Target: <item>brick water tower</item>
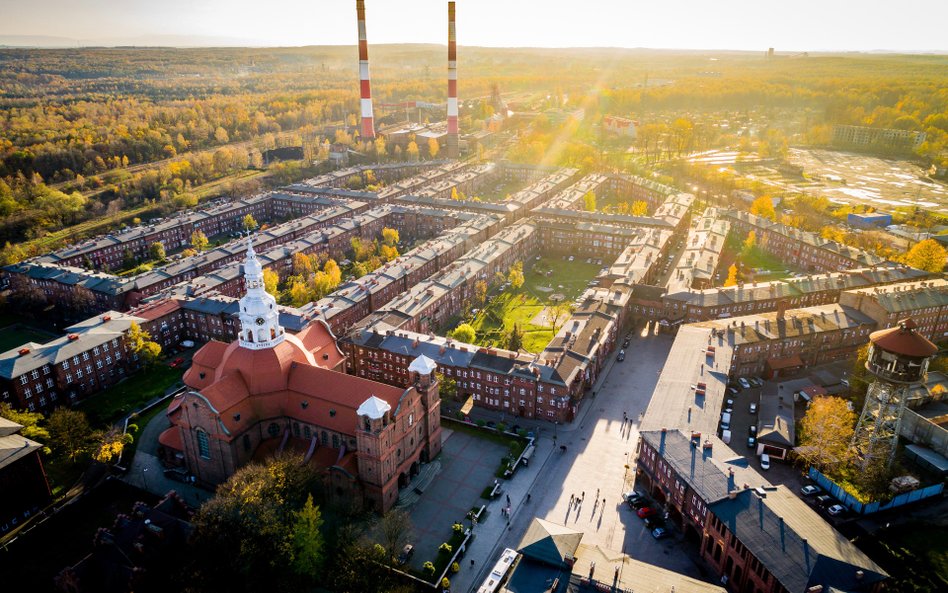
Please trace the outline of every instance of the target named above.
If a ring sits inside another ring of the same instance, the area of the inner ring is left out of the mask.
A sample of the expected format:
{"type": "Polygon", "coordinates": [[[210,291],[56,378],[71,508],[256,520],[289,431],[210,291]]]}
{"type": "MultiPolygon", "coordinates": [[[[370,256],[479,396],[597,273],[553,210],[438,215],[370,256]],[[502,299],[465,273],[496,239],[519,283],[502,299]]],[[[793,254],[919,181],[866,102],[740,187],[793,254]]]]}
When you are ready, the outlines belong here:
{"type": "Polygon", "coordinates": [[[924,381],[930,361],[939,350],[934,344],[916,332],[917,325],[910,317],[899,322],[898,326],[870,333],[870,345],[865,368],[875,376],[866,393],[865,403],[853,437],[853,446],[859,458],[857,462],[864,471],[876,460],[884,457],[886,467],[891,465],[897,447],[901,421],[910,387],[924,381]]]}

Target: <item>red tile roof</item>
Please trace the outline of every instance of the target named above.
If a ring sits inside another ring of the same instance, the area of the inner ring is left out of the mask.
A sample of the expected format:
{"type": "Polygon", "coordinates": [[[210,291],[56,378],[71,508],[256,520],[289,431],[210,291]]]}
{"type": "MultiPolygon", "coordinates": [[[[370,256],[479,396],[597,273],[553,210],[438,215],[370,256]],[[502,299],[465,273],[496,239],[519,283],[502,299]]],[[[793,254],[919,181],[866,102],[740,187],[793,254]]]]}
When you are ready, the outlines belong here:
{"type": "Polygon", "coordinates": [[[158,440],[161,445],[177,451],[183,451],[184,449],[179,426],[172,426],[161,433],[158,440]]]}
{"type": "Polygon", "coordinates": [[[931,356],[938,352],[938,347],[923,336],[914,332],[917,327],[913,319],[909,318],[899,322],[898,326],[874,332],[870,335],[871,342],[884,350],[910,357],[925,358],[931,356]]]}

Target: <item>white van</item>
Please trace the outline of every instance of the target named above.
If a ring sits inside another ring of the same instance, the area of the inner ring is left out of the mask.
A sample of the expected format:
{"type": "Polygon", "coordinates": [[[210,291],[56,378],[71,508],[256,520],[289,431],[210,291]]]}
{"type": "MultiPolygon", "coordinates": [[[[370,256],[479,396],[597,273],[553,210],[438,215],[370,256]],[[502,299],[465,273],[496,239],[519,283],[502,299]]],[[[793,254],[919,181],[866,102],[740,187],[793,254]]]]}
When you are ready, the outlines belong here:
{"type": "Polygon", "coordinates": [[[722,414],[721,421],[721,428],[726,431],[730,429],[731,414],[726,412],[722,414]]]}

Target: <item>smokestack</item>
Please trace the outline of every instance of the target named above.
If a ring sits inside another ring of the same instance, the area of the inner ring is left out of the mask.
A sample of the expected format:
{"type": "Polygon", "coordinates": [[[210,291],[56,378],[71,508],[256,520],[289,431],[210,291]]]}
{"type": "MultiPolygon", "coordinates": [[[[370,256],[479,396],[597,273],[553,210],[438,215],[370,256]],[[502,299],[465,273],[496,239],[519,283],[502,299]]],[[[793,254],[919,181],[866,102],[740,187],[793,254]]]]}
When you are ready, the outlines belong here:
{"type": "Polygon", "coordinates": [[[447,112],[447,156],[452,159],[457,159],[459,155],[458,101],[457,90],[457,67],[456,44],[455,3],[451,0],[448,4],[448,89],[447,112]]]}
{"type": "Polygon", "coordinates": [[[356,0],[357,9],[359,44],[360,103],[361,117],[361,140],[371,140],[375,138],[374,120],[371,97],[367,43],[365,16],[365,0],[356,0]]]}

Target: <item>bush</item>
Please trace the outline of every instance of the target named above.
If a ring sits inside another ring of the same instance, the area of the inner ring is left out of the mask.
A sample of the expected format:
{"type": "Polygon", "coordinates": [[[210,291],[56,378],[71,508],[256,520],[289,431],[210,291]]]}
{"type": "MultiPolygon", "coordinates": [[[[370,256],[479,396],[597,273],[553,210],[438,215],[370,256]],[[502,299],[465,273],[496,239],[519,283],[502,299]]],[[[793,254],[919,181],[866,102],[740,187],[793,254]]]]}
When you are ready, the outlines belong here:
{"type": "Polygon", "coordinates": [[[439,548],[439,552],[445,552],[450,554],[453,550],[452,546],[448,543],[446,542],[441,544],[439,548]]]}
{"type": "Polygon", "coordinates": [[[444,577],[441,581],[441,587],[444,589],[450,589],[450,580],[446,577],[444,577]]]}
{"type": "Polygon", "coordinates": [[[486,426],[486,422],[484,420],[480,419],[476,420],[476,422],[477,426],[482,428],[486,426]]]}
{"type": "Polygon", "coordinates": [[[496,425],[496,430],[501,433],[505,432],[506,428],[506,424],[501,422],[496,425]]]}
{"type": "Polygon", "coordinates": [[[457,419],[463,421],[465,417],[464,413],[460,411],[459,410],[456,414],[457,419]]]}
{"type": "Polygon", "coordinates": [[[429,576],[433,576],[435,571],[435,565],[430,561],[426,561],[423,566],[423,571],[427,573],[429,576]]]}
{"type": "Polygon", "coordinates": [[[459,563],[455,562],[451,564],[451,569],[450,569],[452,573],[456,573],[459,572],[460,568],[459,563]]]}
{"type": "Polygon", "coordinates": [[[463,533],[464,529],[464,527],[461,523],[457,522],[455,522],[452,527],[453,531],[456,533],[463,533]]]}
{"type": "Polygon", "coordinates": [[[518,429],[517,433],[519,437],[526,438],[527,434],[527,432],[526,430],[521,428],[522,429],[518,429]]]}

